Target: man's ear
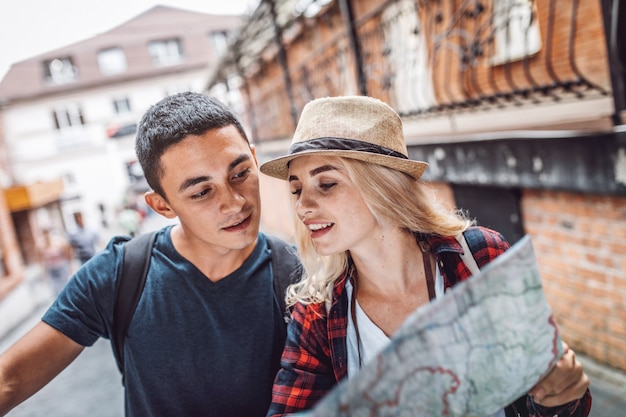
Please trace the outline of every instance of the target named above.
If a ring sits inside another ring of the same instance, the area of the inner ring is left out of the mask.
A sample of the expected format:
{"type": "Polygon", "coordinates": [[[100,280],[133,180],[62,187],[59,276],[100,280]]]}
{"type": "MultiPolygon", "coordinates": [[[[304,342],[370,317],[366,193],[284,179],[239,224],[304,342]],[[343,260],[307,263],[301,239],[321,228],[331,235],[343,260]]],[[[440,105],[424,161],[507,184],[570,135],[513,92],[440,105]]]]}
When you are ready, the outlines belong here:
{"type": "Polygon", "coordinates": [[[153,191],[151,191],[146,193],[144,197],[146,202],[154,211],[163,216],[170,219],[177,217],[177,216],[171,208],[165,198],[164,198],[159,194],[153,191]]]}

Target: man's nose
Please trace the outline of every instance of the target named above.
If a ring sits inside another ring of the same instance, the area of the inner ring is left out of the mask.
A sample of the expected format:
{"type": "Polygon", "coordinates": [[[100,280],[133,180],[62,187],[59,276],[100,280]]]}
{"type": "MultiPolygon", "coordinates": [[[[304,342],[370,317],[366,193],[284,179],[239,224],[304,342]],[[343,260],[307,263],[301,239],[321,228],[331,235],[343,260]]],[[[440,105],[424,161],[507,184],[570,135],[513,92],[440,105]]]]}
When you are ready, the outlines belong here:
{"type": "Polygon", "coordinates": [[[235,188],[231,186],[225,186],[222,192],[221,200],[222,212],[233,212],[240,211],[245,203],[245,199],[243,195],[235,188]]]}

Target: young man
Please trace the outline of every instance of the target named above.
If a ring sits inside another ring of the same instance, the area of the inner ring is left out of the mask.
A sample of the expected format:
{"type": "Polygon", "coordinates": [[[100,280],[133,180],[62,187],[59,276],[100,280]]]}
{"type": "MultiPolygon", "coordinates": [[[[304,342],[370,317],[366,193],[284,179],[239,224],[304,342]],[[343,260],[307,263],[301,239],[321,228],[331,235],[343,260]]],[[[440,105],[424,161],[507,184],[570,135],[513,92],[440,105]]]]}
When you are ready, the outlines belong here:
{"type": "MultiPolygon", "coordinates": [[[[127,416],[265,416],[271,397],[271,388],[284,343],[285,327],[282,311],[274,294],[271,249],[266,236],[259,232],[260,214],[259,170],[255,152],[238,120],[228,108],[212,98],[197,93],[182,93],[164,99],[148,110],[140,122],[137,135],[136,152],[152,191],[145,196],[152,210],[168,218],[178,217],[179,225],[163,227],[157,234],[145,287],[127,333],[124,346],[125,406],[127,416]]],[[[31,331],[0,357],[0,416],[42,388],[99,337],[111,338],[114,307],[126,238],[114,238],[105,248],[77,272],[39,323],[31,331]]]]}

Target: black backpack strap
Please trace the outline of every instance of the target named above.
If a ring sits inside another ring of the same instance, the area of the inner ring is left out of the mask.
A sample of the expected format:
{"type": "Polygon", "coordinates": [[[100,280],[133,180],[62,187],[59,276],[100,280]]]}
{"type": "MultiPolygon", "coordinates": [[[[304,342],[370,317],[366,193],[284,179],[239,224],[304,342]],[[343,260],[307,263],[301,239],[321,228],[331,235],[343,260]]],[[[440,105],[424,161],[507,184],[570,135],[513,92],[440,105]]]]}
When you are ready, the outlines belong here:
{"type": "Polygon", "coordinates": [[[272,267],[275,296],[284,315],[285,321],[288,321],[290,313],[286,307],[285,298],[286,290],[289,285],[298,281],[302,274],[302,266],[298,257],[296,248],[276,236],[266,235],[271,249],[272,257],[272,267]]]}
{"type": "Polygon", "coordinates": [[[123,377],[124,373],[124,354],[123,347],[127,331],[137,305],[142,293],[150,263],[152,249],[156,236],[156,232],[146,233],[128,241],[124,247],[122,271],[118,284],[114,313],[112,333],[112,344],[115,357],[119,368],[123,377]]]}

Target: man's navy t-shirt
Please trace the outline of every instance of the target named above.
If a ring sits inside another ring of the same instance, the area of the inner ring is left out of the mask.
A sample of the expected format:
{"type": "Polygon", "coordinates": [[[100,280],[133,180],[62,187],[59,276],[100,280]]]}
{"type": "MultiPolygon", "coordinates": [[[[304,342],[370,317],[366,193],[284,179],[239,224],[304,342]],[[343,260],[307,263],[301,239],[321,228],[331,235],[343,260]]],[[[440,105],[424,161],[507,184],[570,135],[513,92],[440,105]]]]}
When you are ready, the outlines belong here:
{"type": "MultiPolygon", "coordinates": [[[[153,250],[150,268],[145,287],[129,329],[125,344],[125,399],[126,415],[130,417],[163,416],[264,416],[271,400],[271,388],[284,343],[284,320],[274,296],[271,272],[271,253],[264,235],[260,234],[256,248],[240,268],[228,276],[213,283],[173,248],[169,226],[159,232],[153,250]]],[[[42,319],[81,345],[90,346],[100,337],[110,338],[116,285],[121,264],[125,239],[111,240],[104,251],[93,258],[77,272],[42,319]]]]}

